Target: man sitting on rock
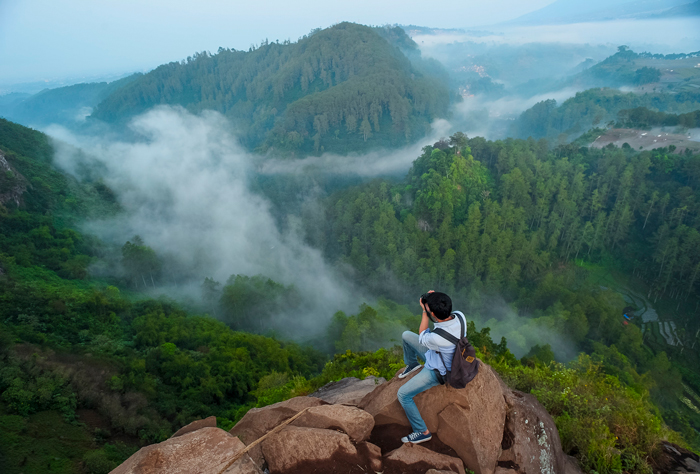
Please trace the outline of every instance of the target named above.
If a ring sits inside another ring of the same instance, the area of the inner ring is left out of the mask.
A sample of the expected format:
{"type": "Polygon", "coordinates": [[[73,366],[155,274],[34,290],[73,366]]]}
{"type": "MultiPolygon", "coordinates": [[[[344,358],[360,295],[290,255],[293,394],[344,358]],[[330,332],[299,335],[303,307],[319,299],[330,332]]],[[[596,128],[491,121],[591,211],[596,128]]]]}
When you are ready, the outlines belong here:
{"type": "Polygon", "coordinates": [[[429,321],[432,320],[436,329],[441,328],[458,339],[467,335],[462,333],[461,325],[457,315],[462,313],[452,313],[452,302],[449,296],[444,293],[431,291],[421,297],[420,303],[423,310],[421,323],[419,329],[419,334],[409,331],[405,331],[402,336],[405,368],[398,378],[404,378],[415,371],[420,370],[418,374],[402,386],[398,391],[398,399],[403,408],[412,427],[413,432],[400,440],[405,443],[422,443],[430,440],[432,436],[424,422],[413,399],[418,394],[434,386],[444,383],[442,379],[451,368],[453,356],[456,346],[451,342],[439,335],[431,332],[429,328],[429,321]],[[425,361],[424,367],[419,364],[418,357],[425,361]]]}

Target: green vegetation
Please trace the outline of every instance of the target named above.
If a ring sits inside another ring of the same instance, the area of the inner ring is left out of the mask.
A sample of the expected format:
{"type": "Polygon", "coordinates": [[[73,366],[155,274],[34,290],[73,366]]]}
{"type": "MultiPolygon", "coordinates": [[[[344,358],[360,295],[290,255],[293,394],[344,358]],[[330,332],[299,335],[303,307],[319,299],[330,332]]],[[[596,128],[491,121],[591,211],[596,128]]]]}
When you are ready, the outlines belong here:
{"type": "Polygon", "coordinates": [[[647,66],[639,67],[636,61],[641,56],[630,50],[625,46],[619,46],[618,52],[595,65],[583,71],[570,80],[575,83],[585,83],[590,84],[589,87],[595,84],[605,85],[607,87],[618,87],[626,85],[639,85],[658,82],[661,77],[661,71],[656,68],[647,66]]]}
{"type": "Polygon", "coordinates": [[[615,124],[619,127],[649,129],[653,127],[670,126],[679,126],[683,128],[693,128],[700,125],[700,110],[683,114],[669,114],[661,112],[656,112],[645,107],[636,107],[638,108],[622,110],[617,113],[619,123],[615,124]]]}
{"type": "Polygon", "coordinates": [[[199,53],[180,63],[174,62],[160,67],[113,93],[97,106],[93,117],[110,122],[122,122],[154,106],[162,104],[179,105],[191,111],[215,110],[231,118],[241,133],[240,138],[246,146],[263,150],[273,149],[290,153],[344,152],[365,149],[370,146],[395,146],[408,143],[426,133],[432,120],[445,115],[449,101],[447,86],[430,71],[438,66],[415,67],[394,44],[402,46],[414,44],[399,27],[381,34],[372,28],[350,23],[342,23],[324,30],[318,30],[294,43],[265,42],[247,52],[220,48],[217,54],[199,53]],[[391,45],[383,36],[393,41],[391,45]]]}
{"type": "MultiPolygon", "coordinates": [[[[425,149],[403,182],[377,181],[336,193],[327,200],[325,218],[331,224],[325,233],[314,233],[315,244],[323,248],[330,259],[352,265],[364,285],[397,300],[406,301],[429,288],[439,288],[452,294],[469,316],[505,334],[512,348],[525,355],[535,340],[549,339],[558,354],[597,353],[614,360],[605,367],[625,384],[649,389],[667,421],[693,439],[698,439],[687,423],[700,428],[700,418],[680,402],[684,392],[680,375],[693,390],[700,391],[696,374],[700,359],[692,349],[699,328],[696,316],[700,259],[697,242],[700,211],[696,202],[698,156],[675,155],[664,149],[641,153],[610,147],[601,150],[564,146],[551,151],[546,142],[511,140],[491,142],[458,134],[425,149]],[[629,285],[675,315],[680,344],[648,346],[638,326],[622,324],[623,309],[629,305],[618,292],[602,288],[595,275],[593,262],[628,275],[629,285]]],[[[360,341],[363,333],[352,327],[347,331],[360,341]]],[[[361,329],[361,317],[353,324],[361,329]]]]}
{"type": "MultiPolygon", "coordinates": [[[[646,472],[658,440],[668,438],[698,448],[700,419],[683,400],[700,391],[697,356],[691,349],[696,333],[697,271],[700,265],[697,158],[660,150],[638,153],[629,149],[588,150],[569,145],[551,150],[545,141],[515,140],[491,142],[458,134],[425,148],[403,182],[376,181],[342,190],[326,199],[323,217],[330,225],[311,237],[330,259],[352,267],[358,283],[396,301],[412,301],[429,287],[452,293],[456,306],[481,325],[469,324],[469,336],[481,355],[514,387],[535,394],[556,419],[566,451],[597,472],[646,472]],[[614,268],[660,303],[678,305],[679,346],[663,345],[650,330],[643,333],[637,320],[623,326],[622,313],[627,304],[619,291],[603,287],[598,274],[614,268]],[[562,347],[588,353],[562,366],[562,347]],[[534,346],[529,333],[542,338],[549,334],[553,344],[534,346]],[[489,329],[507,336],[494,344],[489,329]],[[663,424],[681,432],[685,442],[663,424]],[[526,356],[519,362],[510,350],[526,356]]],[[[228,428],[249,409],[307,393],[330,381],[349,376],[392,376],[402,365],[400,348],[394,347],[404,329],[415,329],[419,320],[410,309],[385,298],[359,308],[358,314],[337,313],[314,348],[240,330],[265,333],[265,322],[283,307],[302,305],[296,290],[260,276],[233,275],[223,286],[208,278],[202,285],[204,306],[222,320],[195,314],[168,300],[149,300],[132,291],[144,287],[159,270],[158,254],[136,236],[120,249],[126,276],[123,286],[89,278],[87,267],[103,255],[103,244],[70,228],[79,217],[118,210],[111,192],[98,181],[70,179],[52,169],[50,148],[43,135],[1,120],[0,147],[14,173],[28,183],[18,207],[11,199],[0,210],[0,410],[2,472],[107,472],[142,444],[159,441],[193,419],[216,415],[222,428],[228,428]],[[53,444],[45,436],[58,426],[71,436],[53,444]],[[262,302],[252,319],[246,301],[262,302]],[[96,424],[85,409],[103,421],[96,424]]]]}
{"type": "Polygon", "coordinates": [[[591,128],[608,123],[613,124],[621,111],[643,107],[661,112],[683,114],[684,120],[692,118],[689,113],[700,109],[700,93],[694,92],[667,93],[663,92],[642,93],[625,93],[612,89],[592,89],[578,93],[558,106],[555,100],[551,99],[540,102],[521,114],[511,127],[511,136],[522,138],[547,138],[561,144],[566,143],[591,128]]]}
{"type": "MultiPolygon", "coordinates": [[[[87,266],[101,256],[103,245],[67,226],[80,218],[117,210],[111,192],[99,182],[79,182],[52,169],[50,148],[45,135],[5,121],[0,121],[0,149],[14,173],[27,184],[18,205],[11,199],[0,205],[0,421],[3,425],[0,452],[3,472],[108,472],[143,443],[163,440],[185,423],[215,413],[223,425],[230,425],[258,401],[254,393],[259,380],[272,373],[282,373],[291,378],[318,374],[326,358],[310,348],[265,337],[233,331],[223,323],[206,316],[192,316],[168,301],[140,300],[128,292],[129,285],[121,290],[107,282],[88,279],[87,266]],[[92,410],[103,422],[95,426],[80,411],[92,410]],[[58,429],[65,435],[61,441],[52,438],[58,429]]],[[[136,282],[153,269],[153,251],[136,238],[123,247],[123,265],[136,282]]]]}
{"type": "MultiPolygon", "coordinates": [[[[494,343],[487,327],[478,332],[471,321],[468,326],[468,337],[476,347],[478,356],[497,370],[510,387],[535,395],[553,417],[559,430],[565,452],[576,456],[585,472],[612,473],[618,472],[651,473],[650,462],[660,441],[666,439],[685,445],[680,436],[666,427],[656,407],[651,403],[648,389],[643,386],[628,385],[610,372],[615,360],[626,359],[613,348],[606,356],[597,352],[592,356],[582,355],[570,363],[543,362],[536,357],[528,357],[519,362],[508,349],[504,339],[498,344],[494,343]]],[[[403,365],[400,347],[396,346],[392,350],[381,349],[375,352],[348,352],[337,354],[326,365],[320,375],[310,380],[299,378],[291,381],[279,376],[272,377],[265,389],[259,392],[259,400],[272,403],[305,393],[328,382],[351,376],[362,378],[370,375],[391,378],[403,365]]],[[[540,353],[547,352],[548,348],[540,348],[540,353]]]]}

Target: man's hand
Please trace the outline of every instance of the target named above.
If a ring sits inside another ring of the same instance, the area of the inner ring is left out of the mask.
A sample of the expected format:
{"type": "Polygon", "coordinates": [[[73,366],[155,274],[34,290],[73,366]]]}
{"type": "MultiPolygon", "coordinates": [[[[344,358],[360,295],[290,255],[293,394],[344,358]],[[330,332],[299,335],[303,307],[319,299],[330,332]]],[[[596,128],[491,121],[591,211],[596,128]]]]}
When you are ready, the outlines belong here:
{"type": "MultiPolygon", "coordinates": [[[[429,313],[429,308],[423,304],[422,299],[422,294],[420,298],[419,296],[419,303],[423,311],[429,313]]],[[[434,291],[435,290],[430,290],[426,293],[433,293],[434,291]]]]}
{"type": "MultiPolygon", "coordinates": [[[[421,323],[419,329],[419,334],[420,334],[427,329],[428,329],[429,325],[429,316],[430,312],[429,307],[427,304],[425,306],[419,298],[419,302],[423,310],[422,318],[421,323]]],[[[431,290],[427,293],[433,293],[434,291],[435,290],[431,290]]]]}

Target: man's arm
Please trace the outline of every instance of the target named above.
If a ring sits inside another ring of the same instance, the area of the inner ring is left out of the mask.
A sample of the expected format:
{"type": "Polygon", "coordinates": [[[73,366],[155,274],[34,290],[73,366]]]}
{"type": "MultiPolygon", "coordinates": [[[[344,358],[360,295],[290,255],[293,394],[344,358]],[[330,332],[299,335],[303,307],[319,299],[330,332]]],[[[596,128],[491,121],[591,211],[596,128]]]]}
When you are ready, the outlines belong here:
{"type": "MultiPolygon", "coordinates": [[[[421,299],[419,299],[419,303],[423,311],[421,323],[419,329],[419,334],[420,334],[427,329],[428,329],[430,320],[427,312],[426,307],[423,303],[421,299]]],[[[435,290],[431,290],[427,292],[432,294],[435,290]]]]}
{"type": "Polygon", "coordinates": [[[427,329],[428,329],[429,325],[429,317],[424,307],[423,310],[421,323],[419,329],[419,334],[420,334],[427,329]]]}

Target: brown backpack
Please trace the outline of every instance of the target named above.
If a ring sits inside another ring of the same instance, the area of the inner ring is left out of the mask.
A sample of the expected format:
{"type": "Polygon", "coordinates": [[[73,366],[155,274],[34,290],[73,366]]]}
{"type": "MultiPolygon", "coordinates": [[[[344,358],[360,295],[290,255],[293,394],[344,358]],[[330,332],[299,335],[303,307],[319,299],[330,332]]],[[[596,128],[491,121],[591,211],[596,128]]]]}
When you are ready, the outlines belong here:
{"type": "MultiPolygon", "coordinates": [[[[458,389],[464,388],[477,374],[479,362],[476,358],[475,350],[466,337],[465,322],[465,316],[460,312],[455,310],[452,314],[459,319],[461,330],[459,339],[440,328],[433,330],[433,333],[439,335],[455,345],[456,349],[453,356],[451,370],[447,371],[444,377],[435,369],[441,384],[447,383],[451,386],[458,389]]],[[[442,355],[439,351],[438,353],[442,360],[442,355]]],[[[443,358],[443,365],[446,367],[443,358]]]]}

